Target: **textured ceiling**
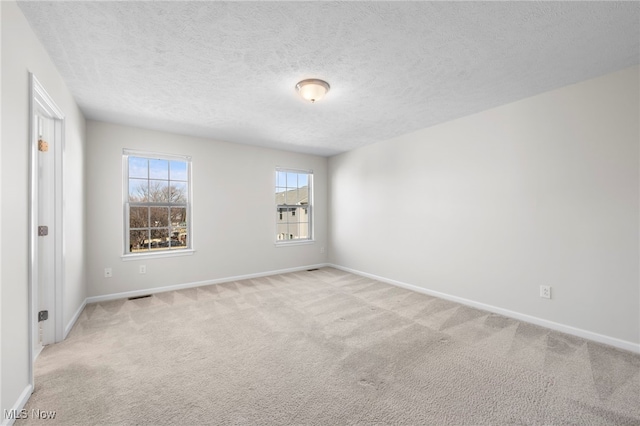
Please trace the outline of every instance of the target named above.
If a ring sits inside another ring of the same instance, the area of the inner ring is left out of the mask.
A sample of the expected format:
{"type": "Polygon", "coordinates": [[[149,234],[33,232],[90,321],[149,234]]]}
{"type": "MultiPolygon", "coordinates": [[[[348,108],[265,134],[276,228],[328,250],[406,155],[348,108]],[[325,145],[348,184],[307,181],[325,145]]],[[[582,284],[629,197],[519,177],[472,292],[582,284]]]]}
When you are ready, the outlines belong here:
{"type": "Polygon", "coordinates": [[[640,4],[636,2],[200,2],[57,2],[25,1],[18,4],[54,61],[87,118],[235,142],[324,155],[332,155],[640,63],[640,4]],[[295,83],[304,78],[323,78],[332,85],[329,94],[316,104],[305,103],[294,91],[295,83]]]}

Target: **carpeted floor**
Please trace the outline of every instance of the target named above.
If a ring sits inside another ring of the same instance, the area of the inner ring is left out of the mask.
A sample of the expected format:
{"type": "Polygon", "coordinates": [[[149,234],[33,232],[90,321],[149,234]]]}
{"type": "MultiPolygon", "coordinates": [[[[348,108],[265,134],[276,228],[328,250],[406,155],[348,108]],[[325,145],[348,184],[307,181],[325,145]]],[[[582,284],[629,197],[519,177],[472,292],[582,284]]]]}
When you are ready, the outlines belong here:
{"type": "Polygon", "coordinates": [[[16,424],[79,425],[105,424],[174,425],[214,424],[269,425],[426,424],[430,425],[535,424],[640,425],[640,356],[465,306],[405,290],[329,267],[317,271],[294,273],[157,294],[152,297],[130,301],[122,300],[88,305],[66,341],[45,348],[36,362],[36,390],[25,408],[57,412],[54,420],[19,420],[16,424]]]}

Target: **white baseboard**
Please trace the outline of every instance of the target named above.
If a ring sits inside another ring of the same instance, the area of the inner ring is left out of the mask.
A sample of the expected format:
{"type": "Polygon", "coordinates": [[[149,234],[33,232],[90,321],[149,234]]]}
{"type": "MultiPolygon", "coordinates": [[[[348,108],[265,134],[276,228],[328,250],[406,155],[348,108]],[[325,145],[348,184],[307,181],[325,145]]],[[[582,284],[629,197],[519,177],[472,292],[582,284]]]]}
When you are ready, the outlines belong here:
{"type": "Polygon", "coordinates": [[[68,335],[77,321],[79,317],[84,309],[87,303],[87,299],[86,298],[77,310],[72,318],[65,328],[63,336],[63,340],[67,338],[68,335]]]}
{"type": "MultiPolygon", "coordinates": [[[[11,407],[11,412],[16,413],[19,415],[21,410],[23,409],[31,395],[33,391],[32,386],[29,384],[23,391],[18,399],[12,408],[11,407]]],[[[13,425],[16,419],[14,418],[9,419],[4,417],[4,409],[1,417],[2,421],[1,426],[8,426],[13,425]]]]}
{"type": "Polygon", "coordinates": [[[146,289],[89,297],[85,300],[85,304],[114,300],[164,292],[204,286],[209,285],[224,283],[232,281],[238,281],[286,273],[304,271],[310,269],[321,268],[328,265],[324,263],[322,264],[311,265],[284,269],[257,273],[195,282],[146,289]]]}
{"type": "Polygon", "coordinates": [[[532,316],[459,297],[427,289],[414,285],[382,277],[334,264],[325,265],[331,267],[362,276],[421,293],[473,307],[544,327],[561,332],[608,345],[636,353],[640,353],[640,344],[635,343],[577,328],[532,316]]]}

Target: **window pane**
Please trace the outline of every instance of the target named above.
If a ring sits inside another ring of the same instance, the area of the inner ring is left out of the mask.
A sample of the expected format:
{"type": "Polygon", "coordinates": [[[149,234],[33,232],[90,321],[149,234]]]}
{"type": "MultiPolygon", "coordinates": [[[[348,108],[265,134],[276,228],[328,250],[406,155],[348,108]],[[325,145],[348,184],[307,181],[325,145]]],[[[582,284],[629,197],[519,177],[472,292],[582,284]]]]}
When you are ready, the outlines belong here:
{"type": "Polygon", "coordinates": [[[278,224],[277,227],[277,240],[287,240],[291,238],[289,238],[288,225],[286,224],[278,224]]]}
{"type": "Polygon", "coordinates": [[[183,248],[187,246],[188,232],[186,227],[171,227],[171,248],[183,248]]]}
{"type": "Polygon", "coordinates": [[[169,188],[168,181],[150,180],[149,183],[149,202],[169,202],[169,188]]]}
{"type": "Polygon", "coordinates": [[[279,187],[286,187],[286,172],[278,171],[276,173],[276,186],[279,187]]]}
{"type": "Polygon", "coordinates": [[[156,179],[169,180],[169,162],[166,160],[149,159],[149,175],[150,179],[156,179]]]}
{"type": "Polygon", "coordinates": [[[299,174],[298,177],[298,187],[301,187],[308,186],[308,174],[304,173],[306,174],[299,174]]]}
{"type": "Polygon", "coordinates": [[[187,182],[171,182],[171,186],[169,188],[169,193],[170,197],[169,199],[170,203],[185,204],[188,200],[187,182]]]}
{"type": "Polygon", "coordinates": [[[170,218],[171,226],[176,227],[186,227],[187,217],[187,212],[186,208],[178,207],[170,207],[170,218]]]}
{"type": "Polygon", "coordinates": [[[308,238],[308,224],[306,223],[299,223],[295,224],[290,224],[289,227],[289,231],[294,235],[293,239],[304,239],[308,238]]]}
{"type": "Polygon", "coordinates": [[[149,246],[148,245],[148,230],[135,230],[130,232],[130,239],[129,243],[130,243],[129,251],[133,253],[134,252],[138,252],[148,250],[149,246]]]}
{"type": "Polygon", "coordinates": [[[129,224],[130,228],[144,228],[148,227],[148,219],[149,209],[146,207],[130,207],[129,218],[131,219],[129,224]]]}
{"type": "Polygon", "coordinates": [[[309,203],[309,188],[306,186],[299,189],[298,190],[298,197],[297,204],[301,204],[300,205],[309,203]]]}
{"type": "Polygon", "coordinates": [[[301,222],[298,226],[298,237],[301,239],[305,239],[309,238],[309,231],[308,233],[309,228],[309,224],[305,222],[301,222]]]}
{"type": "Polygon", "coordinates": [[[165,228],[161,228],[157,229],[151,228],[151,241],[150,246],[152,250],[155,249],[168,248],[170,243],[169,242],[169,230],[165,228]]]}
{"type": "Polygon", "coordinates": [[[286,198],[286,190],[287,189],[278,187],[276,190],[275,199],[275,203],[278,205],[285,204],[286,198]]]}
{"type": "Polygon", "coordinates": [[[309,188],[307,187],[297,189],[290,189],[287,191],[282,188],[276,188],[276,204],[282,205],[286,204],[292,206],[304,204],[309,204],[309,188]]]}
{"type": "Polygon", "coordinates": [[[141,178],[148,179],[148,161],[146,158],[132,157],[128,157],[128,178],[141,178]]]}
{"type": "Polygon", "coordinates": [[[288,205],[295,205],[306,204],[308,201],[308,192],[307,188],[302,188],[300,189],[295,189],[291,190],[286,193],[286,201],[288,205]]]}
{"type": "Polygon", "coordinates": [[[287,172],[287,178],[286,176],[287,182],[286,186],[289,188],[297,188],[297,178],[298,174],[297,173],[287,172]]]}
{"type": "Polygon", "coordinates": [[[179,161],[170,161],[170,179],[173,181],[188,181],[187,172],[187,163],[179,161]]]}
{"type": "Polygon", "coordinates": [[[187,208],[170,208],[171,232],[171,239],[170,243],[171,247],[176,248],[186,247],[188,235],[187,220],[187,208]]]}
{"type": "Polygon", "coordinates": [[[169,227],[169,207],[150,207],[150,218],[151,220],[150,225],[152,228],[163,227],[169,227]]]}
{"type": "Polygon", "coordinates": [[[129,201],[136,202],[146,202],[148,199],[148,181],[140,179],[129,179],[129,201]]]}
{"type": "Polygon", "coordinates": [[[278,204],[294,205],[296,202],[296,195],[297,189],[292,189],[294,190],[288,190],[281,193],[277,199],[278,204]]]}

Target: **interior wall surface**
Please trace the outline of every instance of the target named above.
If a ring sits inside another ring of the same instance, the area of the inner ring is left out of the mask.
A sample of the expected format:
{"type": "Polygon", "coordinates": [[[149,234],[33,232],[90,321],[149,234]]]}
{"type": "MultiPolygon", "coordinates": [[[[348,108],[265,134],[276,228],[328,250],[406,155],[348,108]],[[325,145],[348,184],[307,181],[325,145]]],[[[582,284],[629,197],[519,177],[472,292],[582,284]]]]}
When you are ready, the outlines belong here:
{"type": "Polygon", "coordinates": [[[64,261],[63,320],[66,327],[86,298],[85,282],[84,177],[85,119],[51,60],[14,1],[1,1],[1,61],[2,65],[1,84],[1,130],[0,189],[3,197],[0,209],[2,234],[1,245],[1,336],[1,413],[14,407],[29,385],[29,347],[28,312],[30,186],[30,159],[29,136],[30,87],[29,72],[33,73],[65,115],[65,139],[63,188],[64,198],[64,261]]]}
{"type": "Polygon", "coordinates": [[[89,297],[203,282],[322,264],[326,263],[326,241],[327,158],[216,141],[94,121],[87,121],[88,146],[87,181],[88,191],[89,297]],[[192,156],[192,237],[194,253],[189,256],[124,260],[123,149],[154,153],[192,156]],[[313,171],[313,214],[314,242],[310,244],[276,246],[275,167],[313,171]],[[105,279],[104,268],[112,268],[113,276],[105,279]],[[146,274],[139,273],[141,264],[146,267],[146,274]]]}
{"type": "Polygon", "coordinates": [[[329,263],[447,295],[638,345],[640,339],[639,232],[639,68],[633,67],[335,156],[329,159],[329,263]],[[539,297],[540,285],[551,286],[551,300],[539,297]]]}

